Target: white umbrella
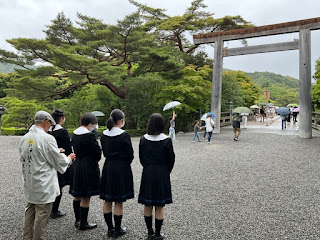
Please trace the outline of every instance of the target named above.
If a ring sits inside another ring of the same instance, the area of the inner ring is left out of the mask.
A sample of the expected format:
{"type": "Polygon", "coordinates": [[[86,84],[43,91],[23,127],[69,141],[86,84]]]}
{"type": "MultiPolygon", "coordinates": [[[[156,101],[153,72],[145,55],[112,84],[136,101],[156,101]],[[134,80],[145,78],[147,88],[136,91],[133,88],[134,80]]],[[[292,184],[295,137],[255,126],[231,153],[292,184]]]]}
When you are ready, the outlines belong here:
{"type": "Polygon", "coordinates": [[[98,117],[105,116],[105,114],[103,112],[99,111],[94,111],[91,113],[98,117]]]}
{"type": "Polygon", "coordinates": [[[253,105],[249,107],[251,108],[249,109],[259,109],[259,106],[255,105],[253,105]]]}
{"type": "Polygon", "coordinates": [[[177,101],[174,101],[170,102],[164,106],[163,111],[165,111],[176,107],[177,106],[181,105],[181,103],[177,101]]]}

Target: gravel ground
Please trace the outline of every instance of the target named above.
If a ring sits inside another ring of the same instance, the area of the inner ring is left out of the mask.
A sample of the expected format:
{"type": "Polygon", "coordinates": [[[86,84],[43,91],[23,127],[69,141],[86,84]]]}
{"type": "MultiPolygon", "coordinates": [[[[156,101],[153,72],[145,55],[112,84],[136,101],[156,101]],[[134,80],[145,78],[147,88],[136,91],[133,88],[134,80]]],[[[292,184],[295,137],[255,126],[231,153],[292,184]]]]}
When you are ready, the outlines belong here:
{"type": "MultiPolygon", "coordinates": [[[[319,149],[320,143],[319,134],[310,139],[301,139],[292,131],[287,134],[279,130],[268,132],[249,128],[242,131],[238,142],[233,142],[231,127],[222,128],[221,134],[214,134],[212,145],[202,142],[191,143],[193,133],[178,134],[174,147],[176,155],[176,164],[171,176],[174,203],[166,206],[163,232],[167,239],[278,239],[320,239],[319,223],[320,209],[319,205],[320,199],[319,189],[320,179],[319,149]]],[[[16,136],[0,136],[0,158],[1,166],[0,170],[1,178],[0,239],[21,239],[23,213],[25,202],[23,196],[20,165],[18,153],[18,144],[21,138],[16,136]]],[[[65,187],[60,208],[67,211],[67,215],[61,219],[50,220],[47,229],[48,239],[106,239],[107,228],[102,215],[102,201],[97,197],[92,198],[90,207],[89,220],[99,223],[96,229],[88,231],[79,231],[75,228],[72,207],[72,199],[68,192],[68,187],[65,187]]],[[[135,190],[136,198],[125,203],[123,225],[128,228],[128,233],[121,239],[145,239],[146,233],[143,215],[143,206],[137,203],[137,198],[142,170],[138,158],[138,148],[139,138],[133,138],[132,141],[135,152],[135,157],[132,167],[134,175],[135,190]]]]}

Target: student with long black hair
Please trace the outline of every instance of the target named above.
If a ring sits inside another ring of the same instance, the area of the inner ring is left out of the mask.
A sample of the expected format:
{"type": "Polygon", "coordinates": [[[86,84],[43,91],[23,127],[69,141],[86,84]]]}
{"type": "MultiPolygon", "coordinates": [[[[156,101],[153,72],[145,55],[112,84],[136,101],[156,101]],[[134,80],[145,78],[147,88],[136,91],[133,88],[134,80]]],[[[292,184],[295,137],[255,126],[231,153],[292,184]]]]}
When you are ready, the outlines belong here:
{"type": "Polygon", "coordinates": [[[101,143],[102,149],[105,159],[105,161],[102,172],[101,185],[100,198],[104,200],[103,211],[105,220],[108,227],[108,237],[118,237],[126,233],[126,228],[121,226],[123,211],[123,202],[134,197],[133,178],[131,164],[134,158],[130,135],[128,133],[121,129],[125,123],[125,115],[120,109],[114,109],[111,113],[107,123],[107,128],[103,133],[101,137],[101,143]],[[114,224],[113,226],[112,213],[114,220],[114,224]],[[113,202],[114,204],[114,208],[112,212],[113,202]]]}
{"type": "Polygon", "coordinates": [[[155,113],[150,116],[147,128],[147,134],[140,138],[139,151],[140,164],[141,162],[143,169],[138,202],[144,205],[144,215],[145,221],[148,231],[148,239],[163,239],[164,237],[161,233],[161,229],[164,217],[164,205],[173,203],[172,199],[170,175],[174,165],[175,159],[171,138],[164,134],[164,120],[161,114],[155,113]],[[153,208],[155,208],[155,233],[152,226],[152,216],[153,208]]]}
{"type": "Polygon", "coordinates": [[[92,130],[96,127],[97,122],[97,118],[94,114],[87,112],[82,115],[80,121],[81,126],[73,132],[72,141],[72,145],[77,156],[72,168],[71,175],[70,188],[69,192],[74,198],[73,206],[76,220],[75,225],[80,230],[85,230],[97,227],[97,223],[88,223],[87,218],[88,216],[90,200],[91,196],[98,195],[100,194],[100,172],[98,163],[101,158],[101,149],[92,130]]]}
{"type": "MultiPolygon", "coordinates": [[[[61,109],[56,109],[52,112],[51,117],[55,120],[56,124],[57,125],[53,125],[49,130],[49,133],[54,136],[57,142],[58,148],[60,148],[67,156],[71,154],[72,150],[70,138],[67,130],[62,126],[65,122],[66,119],[65,114],[61,109]]],[[[70,168],[68,168],[66,172],[63,174],[57,172],[58,176],[58,180],[60,189],[60,195],[56,197],[56,199],[54,203],[53,204],[51,215],[52,218],[58,218],[63,216],[66,214],[64,211],[60,211],[59,208],[63,190],[63,187],[70,184],[70,168]]]]}

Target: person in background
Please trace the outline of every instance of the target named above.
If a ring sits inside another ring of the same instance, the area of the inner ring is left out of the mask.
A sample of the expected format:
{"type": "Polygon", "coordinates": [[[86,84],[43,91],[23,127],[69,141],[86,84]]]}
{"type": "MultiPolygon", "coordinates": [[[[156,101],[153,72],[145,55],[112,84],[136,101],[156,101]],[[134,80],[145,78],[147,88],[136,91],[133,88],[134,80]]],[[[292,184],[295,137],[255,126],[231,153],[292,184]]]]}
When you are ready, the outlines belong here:
{"type": "Polygon", "coordinates": [[[236,113],[236,114],[233,119],[232,123],[234,135],[234,141],[238,141],[238,138],[241,132],[240,127],[240,123],[242,120],[240,114],[241,113],[236,113]]]}
{"type": "Polygon", "coordinates": [[[175,111],[173,111],[173,114],[171,118],[170,119],[169,135],[169,137],[173,139],[174,142],[176,140],[175,131],[175,120],[176,114],[175,116],[175,111]]]}
{"type": "Polygon", "coordinates": [[[247,124],[248,114],[244,113],[245,114],[240,114],[242,115],[243,125],[244,129],[248,128],[247,127],[247,124]]]}
{"type": "Polygon", "coordinates": [[[192,142],[195,142],[196,137],[197,138],[199,143],[200,141],[200,137],[198,131],[201,129],[199,121],[198,120],[194,122],[194,136],[192,142]]]}
{"type": "Polygon", "coordinates": [[[280,115],[281,120],[282,124],[282,129],[285,128],[286,128],[286,124],[288,115],[280,115]]]}
{"type": "Polygon", "coordinates": [[[98,226],[96,223],[89,223],[87,221],[91,196],[98,195],[100,194],[100,171],[98,163],[99,163],[101,156],[101,150],[94,133],[92,132],[95,128],[97,123],[97,117],[93,114],[88,112],[81,115],[80,122],[81,126],[73,132],[72,141],[72,145],[77,156],[76,160],[74,161],[71,173],[70,188],[69,192],[74,198],[73,205],[75,217],[75,226],[82,230],[92,229],[98,226]]]}
{"type": "MultiPolygon", "coordinates": [[[[68,131],[64,128],[62,126],[65,122],[66,118],[64,112],[60,109],[55,109],[52,113],[51,115],[57,124],[51,127],[50,126],[49,133],[53,136],[54,136],[57,142],[58,147],[62,149],[66,155],[71,155],[72,151],[71,143],[68,131]]],[[[51,215],[52,218],[58,218],[63,216],[67,213],[59,210],[59,207],[62,195],[63,189],[63,187],[70,184],[70,172],[68,167],[67,170],[64,174],[62,174],[58,172],[57,171],[60,190],[60,195],[58,196],[53,204],[51,215]]]]}
{"type": "Polygon", "coordinates": [[[260,122],[264,122],[265,112],[263,105],[260,109],[260,122]]]}
{"type": "MultiPolygon", "coordinates": [[[[293,119],[293,123],[296,123],[297,122],[297,118],[298,112],[297,111],[293,111],[292,113],[293,119]]],[[[294,107],[295,110],[297,107],[294,107]]]]}
{"type": "Polygon", "coordinates": [[[24,193],[27,204],[25,208],[23,230],[23,239],[29,240],[36,239],[45,239],[45,231],[52,208],[53,203],[60,194],[57,172],[64,173],[75,157],[75,154],[71,153],[68,157],[63,153],[61,153],[57,145],[55,138],[47,133],[51,125],[55,125],[55,121],[50,114],[44,111],[38,111],[34,117],[34,125],[31,126],[28,133],[23,136],[19,144],[20,161],[22,165],[23,185],[24,193]]]}
{"type": "Polygon", "coordinates": [[[164,205],[173,203],[172,199],[170,175],[174,165],[175,157],[171,139],[163,133],[164,129],[164,120],[161,114],[155,113],[150,116],[147,127],[147,134],[141,137],[139,145],[139,154],[140,162],[143,167],[138,202],[139,203],[144,205],[144,217],[148,233],[148,239],[163,239],[164,237],[161,232],[164,216],[164,205]],[[153,219],[153,208],[155,208],[155,230],[154,232],[152,223],[153,219]]]}
{"type": "Polygon", "coordinates": [[[123,214],[123,202],[134,197],[133,178],[131,164],[134,158],[130,135],[120,128],[124,127],[125,121],[125,115],[120,109],[114,109],[111,113],[107,123],[107,130],[104,131],[101,137],[101,144],[104,156],[106,157],[102,172],[100,198],[104,200],[103,211],[104,216],[108,229],[108,237],[118,237],[126,233],[126,228],[121,226],[123,214]],[[114,226],[112,220],[112,206],[114,202],[114,212],[113,210],[114,226]]]}
{"type": "Polygon", "coordinates": [[[212,119],[212,115],[209,114],[205,121],[206,127],[206,131],[208,134],[208,144],[211,144],[212,133],[214,129],[214,125],[215,123],[212,119]]]}

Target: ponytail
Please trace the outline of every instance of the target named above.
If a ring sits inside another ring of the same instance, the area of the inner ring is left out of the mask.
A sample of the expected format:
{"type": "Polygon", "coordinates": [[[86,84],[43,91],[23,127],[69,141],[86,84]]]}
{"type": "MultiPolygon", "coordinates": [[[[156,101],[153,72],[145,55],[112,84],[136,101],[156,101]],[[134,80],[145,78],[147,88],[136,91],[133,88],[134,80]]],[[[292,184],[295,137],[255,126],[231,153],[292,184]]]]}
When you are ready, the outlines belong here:
{"type": "Polygon", "coordinates": [[[114,122],[112,117],[110,117],[107,122],[107,127],[109,131],[111,130],[115,123],[114,122]]]}
{"type": "Polygon", "coordinates": [[[124,119],[125,115],[124,115],[123,111],[122,111],[119,109],[115,109],[111,112],[110,117],[107,122],[107,127],[109,131],[113,128],[114,124],[115,126],[116,124],[119,120],[124,119]]]}

